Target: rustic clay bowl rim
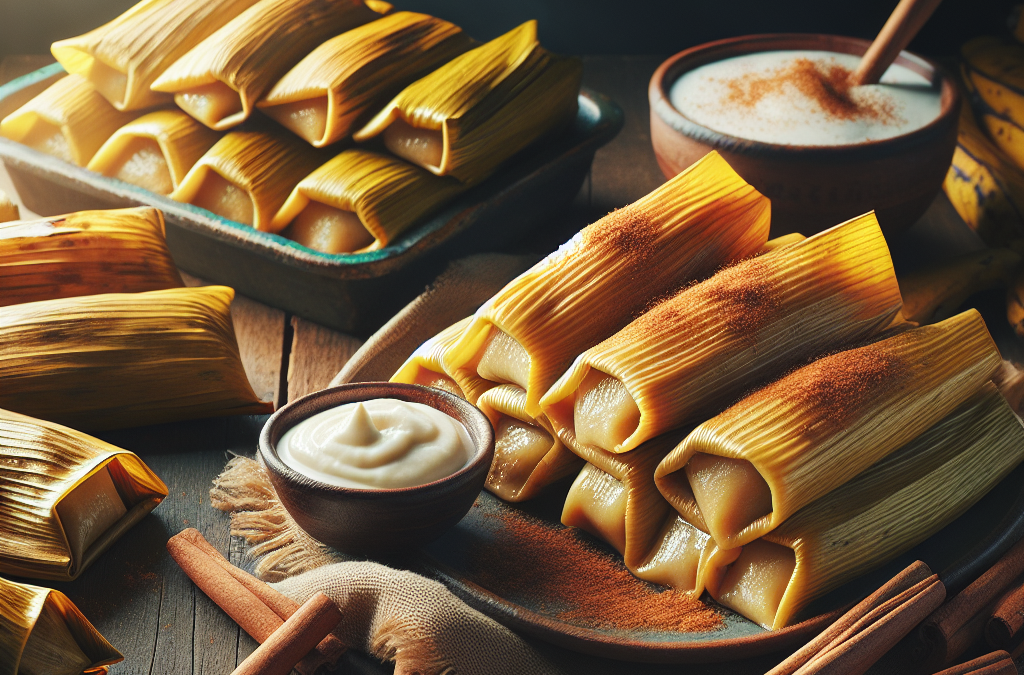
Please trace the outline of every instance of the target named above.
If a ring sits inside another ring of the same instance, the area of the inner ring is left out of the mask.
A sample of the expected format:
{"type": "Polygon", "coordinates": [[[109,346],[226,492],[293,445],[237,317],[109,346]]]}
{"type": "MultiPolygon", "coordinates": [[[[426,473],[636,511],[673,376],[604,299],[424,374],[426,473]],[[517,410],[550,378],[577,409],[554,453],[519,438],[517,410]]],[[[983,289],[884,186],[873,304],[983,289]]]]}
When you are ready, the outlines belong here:
{"type": "Polygon", "coordinates": [[[913,131],[890,138],[843,145],[790,145],[769,143],[747,139],[713,130],[685,116],[670,103],[669,89],[682,74],[703,65],[726,58],[762,51],[801,50],[830,51],[862,56],[871,42],[859,38],[809,33],[781,33],[742,36],[705,43],[679,52],[661,64],[651,78],[648,92],[652,110],[670,127],[678,133],[713,147],[737,153],[755,155],[774,155],[789,159],[853,159],[858,156],[877,157],[902,153],[919,145],[934,142],[936,128],[945,124],[950,116],[958,113],[960,106],[960,93],[954,81],[937,62],[903,50],[894,62],[923,76],[940,87],[940,113],[931,122],[913,131]]]}
{"type": "Polygon", "coordinates": [[[309,394],[283,406],[268,419],[261,432],[258,447],[260,457],[270,473],[303,491],[318,493],[335,499],[370,500],[385,500],[431,493],[452,485],[474,480],[483,463],[490,465],[494,450],[494,433],[488,418],[477,408],[464,399],[439,389],[420,385],[385,382],[367,382],[342,384],[309,394]],[[459,470],[435,481],[405,488],[351,488],[329,484],[296,471],[286,464],[277,453],[276,444],[284,433],[294,425],[320,412],[342,405],[377,398],[390,398],[427,405],[453,418],[464,426],[476,446],[469,462],[459,470]],[[437,400],[443,401],[445,405],[439,406],[437,400]]]}

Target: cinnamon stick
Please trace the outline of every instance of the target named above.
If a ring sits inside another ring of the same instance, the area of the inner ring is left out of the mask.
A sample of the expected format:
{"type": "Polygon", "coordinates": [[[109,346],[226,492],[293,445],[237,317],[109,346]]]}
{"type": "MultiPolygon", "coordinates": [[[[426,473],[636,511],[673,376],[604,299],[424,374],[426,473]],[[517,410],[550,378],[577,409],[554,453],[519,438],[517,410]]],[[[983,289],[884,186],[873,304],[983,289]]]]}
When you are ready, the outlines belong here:
{"type": "Polygon", "coordinates": [[[1018,671],[1009,654],[1005,651],[999,650],[968,662],[951,667],[936,674],[937,675],[1017,675],[1018,671]]]}
{"type": "Polygon", "coordinates": [[[995,649],[1010,652],[1020,649],[1024,639],[1024,635],[1021,631],[1024,626],[1024,579],[1018,579],[1013,586],[1002,598],[997,604],[986,625],[985,632],[987,642],[995,649]]]}
{"type": "Polygon", "coordinates": [[[342,618],[342,614],[335,603],[322,593],[318,592],[308,600],[265,641],[233,671],[233,675],[288,675],[301,659],[338,625],[342,618]]]}

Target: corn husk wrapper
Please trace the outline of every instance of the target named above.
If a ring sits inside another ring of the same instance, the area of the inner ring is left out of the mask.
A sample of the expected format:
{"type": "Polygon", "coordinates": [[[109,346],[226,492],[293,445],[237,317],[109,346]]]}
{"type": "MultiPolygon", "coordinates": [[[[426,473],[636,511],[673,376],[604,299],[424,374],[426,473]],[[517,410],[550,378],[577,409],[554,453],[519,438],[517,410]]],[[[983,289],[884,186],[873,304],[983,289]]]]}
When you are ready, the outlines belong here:
{"type": "Polygon", "coordinates": [[[471,322],[471,317],[466,317],[432,337],[417,348],[389,380],[393,382],[431,386],[465,398],[464,393],[450,376],[445,372],[443,364],[443,354],[455,341],[464,329],[471,322]]]}
{"type": "Polygon", "coordinates": [[[624,453],[667,431],[699,422],[727,407],[756,383],[768,381],[815,356],[862,341],[887,326],[902,306],[901,298],[887,245],[872,212],[797,243],[776,248],[766,254],[738,263],[658,304],[612,337],[581,354],[540,401],[554,426],[575,435],[574,404],[580,384],[593,368],[622,382],[640,410],[639,426],[619,444],[605,450],[624,453]]]}
{"type": "Polygon", "coordinates": [[[582,76],[582,64],[578,59],[556,56],[542,48],[536,39],[536,21],[529,21],[504,35],[458,57],[404,89],[353,137],[359,142],[381,135],[395,120],[402,119],[412,127],[442,132],[444,145],[439,166],[423,166],[437,175],[450,175],[464,182],[475,183],[484,179],[506,160],[545,134],[568,124],[576,114],[578,93],[582,76]]]}
{"type": "Polygon", "coordinates": [[[260,0],[190,50],[159,76],[152,86],[154,91],[174,93],[177,104],[212,129],[225,130],[237,125],[249,117],[257,101],[290,69],[326,39],[376,19],[380,16],[359,0],[260,0]],[[215,85],[216,96],[232,103],[226,110],[204,112],[195,105],[196,89],[215,85]]]}
{"type": "Polygon", "coordinates": [[[50,51],[66,70],[89,79],[99,92],[118,110],[137,110],[172,101],[170,96],[151,91],[150,86],[163,71],[192,48],[257,1],[255,0],[143,0],[115,19],[85,34],[53,43],[50,51]]]}
{"type": "Polygon", "coordinates": [[[358,149],[351,149],[343,152],[313,171],[297,184],[269,226],[269,231],[279,232],[292,222],[311,201],[346,211],[354,212],[373,238],[373,243],[357,252],[377,250],[386,246],[410,227],[432,213],[466,189],[465,185],[451,178],[435,176],[418,167],[391,156],[358,149]]]}
{"type": "Polygon", "coordinates": [[[229,133],[219,140],[191,169],[170,197],[178,201],[193,203],[209,173],[215,173],[248,195],[253,205],[253,221],[245,223],[263,231],[272,231],[271,223],[295,185],[322,163],[322,156],[298,139],[282,134],[253,131],[229,133]]]}
{"type": "Polygon", "coordinates": [[[234,294],[231,288],[213,286],[122,294],[108,294],[22,304],[0,308],[0,378],[6,384],[0,392],[0,407],[85,430],[129,427],[223,415],[269,413],[274,406],[257,400],[242,367],[230,314],[230,303],[234,294]]]}
{"type": "Polygon", "coordinates": [[[166,485],[134,454],[70,428],[0,409],[0,494],[8,495],[0,505],[0,573],[50,580],[73,580],[124,533],[160,503],[168,494],[166,485]],[[89,547],[80,552],[74,552],[58,511],[58,505],[66,495],[102,469],[108,470],[128,511],[89,547]]]}
{"type": "Polygon", "coordinates": [[[775,529],[800,508],[849,481],[875,463],[912,440],[973,396],[999,369],[1002,361],[981,316],[972,309],[942,322],[906,331],[875,343],[822,358],[761,389],[695,429],[659,464],[655,477],[660,490],[682,516],[696,526],[709,532],[683,473],[676,476],[697,452],[749,462],[770,488],[772,511],[736,532],[710,532],[721,549],[737,548],[775,529]]]}
{"type": "Polygon", "coordinates": [[[525,391],[514,385],[500,385],[487,391],[479,398],[477,405],[488,418],[495,431],[495,452],[485,486],[491,492],[506,501],[519,502],[534,498],[546,487],[560,479],[579,471],[583,462],[560,442],[546,417],[534,418],[525,412],[525,391]],[[532,454],[524,452],[522,436],[525,432],[535,439],[546,441],[536,445],[543,448],[542,453],[532,454]],[[514,424],[508,427],[503,421],[514,424]]]}
{"type": "Polygon", "coordinates": [[[18,206],[10,198],[7,194],[0,190],[0,223],[16,220],[20,219],[20,214],[18,206]]]}
{"type": "Polygon", "coordinates": [[[147,114],[117,130],[103,145],[88,164],[88,169],[109,177],[115,177],[162,194],[169,194],[180,186],[187,173],[205,153],[209,151],[221,136],[207,128],[180,110],[165,110],[147,114]],[[141,143],[156,147],[159,157],[145,160],[163,162],[166,172],[166,188],[153,189],[152,182],[139,180],[140,167],[125,163],[132,162],[141,143]]]}
{"type": "Polygon", "coordinates": [[[123,661],[123,657],[95,628],[69,599],[59,591],[15,582],[0,578],[0,675],[63,675],[76,667],[78,672],[94,673],[107,672],[103,666],[123,661]]]}
{"type": "Polygon", "coordinates": [[[324,147],[347,137],[404,87],[470,48],[473,43],[456,25],[419,13],[398,12],[341,34],[321,44],[278,81],[256,106],[316,147],[324,147]]]}
{"type": "Polygon", "coordinates": [[[527,395],[526,411],[533,416],[541,414],[540,399],[577,356],[623,328],[656,299],[696,279],[707,277],[722,265],[755,254],[767,241],[770,217],[769,201],[741,179],[715,151],[711,153],[642,199],[597,221],[509,284],[476,312],[473,322],[445,356],[445,366],[468,395],[483,389],[475,364],[493,328],[505,332],[525,350],[530,359],[528,382],[524,382],[527,395]]]}
{"type": "Polygon", "coordinates": [[[183,283],[166,246],[163,214],[150,206],[128,209],[104,211],[84,211],[57,217],[0,224],[0,306],[103,293],[131,293],[181,287],[183,283]]]}
{"type": "Polygon", "coordinates": [[[17,110],[0,121],[0,135],[78,166],[86,166],[100,147],[117,129],[131,121],[136,115],[117,110],[104,99],[87,80],[78,75],[72,74],[62,78],[17,110]]]}
{"type": "MultiPolygon", "coordinates": [[[[866,470],[856,478],[801,509],[763,539],[793,551],[796,564],[770,628],[778,629],[792,622],[807,604],[850,580],[876,568],[930,537],[973,505],[1024,459],[1024,428],[993,384],[989,384],[960,408],[896,452],[866,470]]],[[[716,600],[727,561],[736,553],[715,551],[703,576],[716,600]]]]}

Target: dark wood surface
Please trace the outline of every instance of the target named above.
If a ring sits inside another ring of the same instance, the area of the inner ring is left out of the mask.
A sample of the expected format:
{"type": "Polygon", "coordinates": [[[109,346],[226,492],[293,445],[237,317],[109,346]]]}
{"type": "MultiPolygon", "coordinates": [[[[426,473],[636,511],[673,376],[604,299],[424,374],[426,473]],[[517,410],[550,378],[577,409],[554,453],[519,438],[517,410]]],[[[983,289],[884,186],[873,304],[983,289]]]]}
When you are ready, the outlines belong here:
{"type": "MultiPolygon", "coordinates": [[[[107,433],[103,438],[138,453],[171,489],[167,500],[118,542],[75,582],[57,585],[127,658],[111,670],[112,675],[226,675],[254,649],[256,644],[190,582],[165,552],[165,541],[185,527],[196,527],[236,564],[246,564],[243,542],[228,535],[228,517],[209,506],[208,492],[212,481],[232,454],[253,455],[264,417],[234,417],[107,433]]],[[[516,250],[550,251],[580,227],[613,209],[630,203],[663,182],[650,145],[646,91],[648,80],[662,59],[657,57],[588,57],[583,84],[616,100],[625,110],[625,126],[618,138],[598,152],[591,172],[572,207],[516,245],[516,250]]],[[[238,298],[232,308],[244,364],[257,392],[281,404],[323,387],[358,347],[359,341],[245,298],[238,298]]],[[[901,241],[892,242],[897,266],[907,271],[924,261],[949,257],[982,246],[941,195],[926,215],[901,241]]],[[[551,660],[569,672],[618,673],[679,673],[679,667],[643,667],[589,658],[539,645],[551,660]]],[[[0,63],[0,82],[46,64],[47,57],[20,57],[0,63]]],[[[390,670],[363,655],[348,653],[336,673],[378,673],[390,670]]],[[[748,664],[742,670],[764,672],[777,657],[748,664]]],[[[722,672],[722,666],[687,668],[687,672],[722,672]]],[[[6,174],[0,170],[0,189],[12,192],[6,174]]]]}

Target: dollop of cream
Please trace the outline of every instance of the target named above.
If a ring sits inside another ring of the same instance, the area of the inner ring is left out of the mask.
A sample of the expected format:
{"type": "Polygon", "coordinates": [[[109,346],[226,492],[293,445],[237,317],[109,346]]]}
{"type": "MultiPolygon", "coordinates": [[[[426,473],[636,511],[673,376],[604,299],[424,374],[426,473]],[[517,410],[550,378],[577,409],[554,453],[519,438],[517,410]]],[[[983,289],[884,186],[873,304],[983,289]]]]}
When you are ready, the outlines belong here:
{"type": "Polygon", "coordinates": [[[346,404],[311,416],[285,432],[277,444],[277,452],[282,461],[292,469],[322,482],[337,486],[361,489],[410,487],[429,483],[459,471],[472,457],[474,446],[465,427],[455,419],[429,406],[392,399],[375,399],[370,401],[346,404]]]}

